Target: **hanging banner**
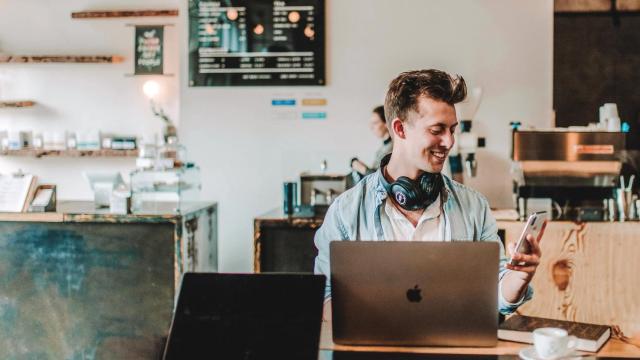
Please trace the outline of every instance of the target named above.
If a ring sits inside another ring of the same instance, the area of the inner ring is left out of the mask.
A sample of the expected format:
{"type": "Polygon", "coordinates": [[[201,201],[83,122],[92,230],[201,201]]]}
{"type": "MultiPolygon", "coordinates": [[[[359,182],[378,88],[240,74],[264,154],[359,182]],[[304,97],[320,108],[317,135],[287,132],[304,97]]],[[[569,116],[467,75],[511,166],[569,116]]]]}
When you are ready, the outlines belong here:
{"type": "Polygon", "coordinates": [[[163,74],[163,34],[164,26],[160,25],[161,26],[136,26],[135,35],[135,75],[163,74]]]}

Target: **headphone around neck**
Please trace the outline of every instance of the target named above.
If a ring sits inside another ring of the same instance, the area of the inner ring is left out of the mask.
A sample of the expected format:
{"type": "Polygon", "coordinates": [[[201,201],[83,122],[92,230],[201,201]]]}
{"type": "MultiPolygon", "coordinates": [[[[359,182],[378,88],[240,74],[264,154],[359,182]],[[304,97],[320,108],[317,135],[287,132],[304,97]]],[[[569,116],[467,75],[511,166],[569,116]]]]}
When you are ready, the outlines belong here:
{"type": "Polygon", "coordinates": [[[424,172],[415,181],[403,175],[390,184],[384,176],[385,168],[391,158],[391,154],[387,154],[382,160],[380,166],[382,183],[388,195],[393,197],[398,205],[404,209],[410,211],[425,209],[435,201],[439,196],[444,185],[443,176],[439,173],[434,173],[424,172]]]}

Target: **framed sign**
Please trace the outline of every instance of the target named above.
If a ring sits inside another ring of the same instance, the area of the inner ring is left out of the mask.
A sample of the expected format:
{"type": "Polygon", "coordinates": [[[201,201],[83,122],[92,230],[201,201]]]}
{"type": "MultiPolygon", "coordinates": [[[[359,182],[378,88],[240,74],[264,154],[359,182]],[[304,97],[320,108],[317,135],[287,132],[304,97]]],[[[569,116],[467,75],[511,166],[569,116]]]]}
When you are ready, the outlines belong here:
{"type": "Polygon", "coordinates": [[[325,17],[324,0],[189,0],[189,86],[302,85],[325,85],[325,17]]]}
{"type": "Polygon", "coordinates": [[[135,31],[135,75],[163,74],[163,45],[164,25],[158,26],[136,26],[135,31]]]}

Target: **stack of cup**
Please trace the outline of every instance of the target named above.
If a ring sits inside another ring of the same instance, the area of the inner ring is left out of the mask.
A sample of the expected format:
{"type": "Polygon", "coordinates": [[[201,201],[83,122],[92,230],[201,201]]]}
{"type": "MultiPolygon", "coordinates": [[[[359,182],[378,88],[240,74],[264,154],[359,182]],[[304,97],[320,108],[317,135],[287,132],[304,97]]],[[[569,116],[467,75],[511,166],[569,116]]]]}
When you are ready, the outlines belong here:
{"type": "Polygon", "coordinates": [[[635,175],[632,175],[629,180],[627,187],[625,184],[624,177],[620,175],[620,182],[619,186],[616,190],[616,197],[618,216],[619,221],[631,220],[635,220],[638,216],[637,211],[636,204],[638,197],[632,193],[633,189],[633,183],[635,179],[635,175]]]}
{"type": "Polygon", "coordinates": [[[625,189],[618,188],[616,191],[616,198],[618,210],[618,220],[621,221],[630,220],[634,219],[635,215],[634,203],[633,194],[625,189]]]}
{"type": "Polygon", "coordinates": [[[616,103],[606,103],[599,108],[599,121],[598,128],[604,130],[613,132],[617,132],[621,131],[621,122],[619,117],[616,103]]]}

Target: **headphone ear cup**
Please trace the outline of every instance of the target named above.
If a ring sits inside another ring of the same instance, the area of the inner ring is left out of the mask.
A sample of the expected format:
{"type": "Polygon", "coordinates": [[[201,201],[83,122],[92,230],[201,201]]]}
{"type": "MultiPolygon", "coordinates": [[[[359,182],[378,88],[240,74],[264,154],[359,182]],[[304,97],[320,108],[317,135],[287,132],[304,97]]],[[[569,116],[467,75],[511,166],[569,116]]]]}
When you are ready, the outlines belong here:
{"type": "Polygon", "coordinates": [[[444,185],[441,173],[428,173],[424,172],[421,176],[419,180],[420,188],[424,197],[426,201],[430,203],[434,201],[440,193],[444,185]]]}
{"type": "Polygon", "coordinates": [[[441,187],[439,182],[442,182],[441,175],[439,174],[430,173],[424,172],[420,177],[420,182],[419,180],[421,190],[428,194],[432,193],[436,190],[440,189],[441,187]]]}
{"type": "Polygon", "coordinates": [[[392,195],[398,204],[402,207],[407,210],[416,210],[420,208],[421,198],[420,194],[420,190],[416,187],[415,183],[410,179],[402,176],[397,179],[392,185],[391,183],[390,191],[392,195]]]}

